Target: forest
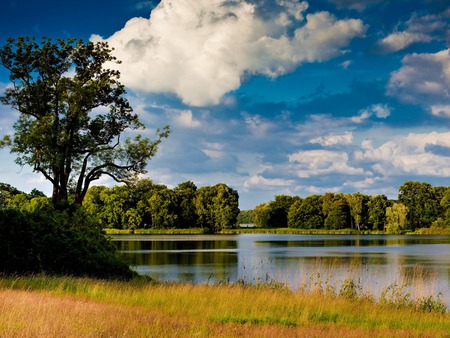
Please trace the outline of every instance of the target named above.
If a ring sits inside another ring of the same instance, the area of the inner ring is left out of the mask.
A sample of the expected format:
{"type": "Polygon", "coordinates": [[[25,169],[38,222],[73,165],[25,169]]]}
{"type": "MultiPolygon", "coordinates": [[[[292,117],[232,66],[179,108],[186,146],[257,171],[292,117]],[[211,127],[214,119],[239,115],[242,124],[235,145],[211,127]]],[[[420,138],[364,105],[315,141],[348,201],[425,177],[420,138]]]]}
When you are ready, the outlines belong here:
{"type": "MultiPolygon", "coordinates": [[[[180,229],[201,228],[206,232],[215,233],[223,230],[236,228],[241,224],[253,224],[257,227],[271,228],[320,229],[330,230],[349,229],[376,231],[395,234],[415,231],[419,229],[433,229],[437,231],[447,229],[450,223],[450,187],[434,186],[427,183],[415,181],[407,181],[399,187],[398,200],[390,200],[384,195],[369,196],[358,192],[352,194],[334,193],[329,192],[322,195],[311,195],[303,198],[298,196],[276,195],[274,200],[258,205],[252,210],[239,210],[239,193],[223,183],[198,188],[192,181],[182,182],[172,189],[162,184],[156,184],[149,179],[140,179],[129,185],[101,186],[92,186],[86,194],[83,204],[84,211],[103,229],[180,229]]],[[[0,206],[31,212],[51,207],[51,201],[40,192],[34,189],[30,194],[25,194],[6,184],[0,184],[0,206]]]]}
{"type": "MultiPolygon", "coordinates": [[[[238,192],[222,183],[199,188],[191,181],[178,184],[173,190],[162,184],[156,184],[148,179],[142,179],[128,185],[116,185],[112,187],[100,186],[93,186],[88,190],[82,206],[85,213],[94,220],[102,229],[136,229],[155,228],[159,229],[182,228],[200,228],[212,233],[223,230],[238,227],[239,199],[238,192]]],[[[38,212],[44,209],[52,208],[51,200],[35,189],[28,195],[7,184],[0,184],[0,207],[7,207],[28,212],[38,212]]],[[[69,200],[75,198],[69,194],[69,200]]]]}
{"type": "Polygon", "coordinates": [[[256,206],[254,210],[242,212],[241,219],[244,223],[251,222],[260,227],[284,227],[304,229],[322,229],[333,230],[350,228],[351,229],[377,231],[395,234],[431,228],[438,232],[450,226],[450,187],[440,186],[433,186],[427,183],[415,181],[406,181],[398,188],[398,200],[390,200],[384,195],[369,196],[357,192],[352,194],[334,193],[329,192],[322,195],[311,195],[304,198],[281,195],[276,196],[273,201],[256,206]]]}

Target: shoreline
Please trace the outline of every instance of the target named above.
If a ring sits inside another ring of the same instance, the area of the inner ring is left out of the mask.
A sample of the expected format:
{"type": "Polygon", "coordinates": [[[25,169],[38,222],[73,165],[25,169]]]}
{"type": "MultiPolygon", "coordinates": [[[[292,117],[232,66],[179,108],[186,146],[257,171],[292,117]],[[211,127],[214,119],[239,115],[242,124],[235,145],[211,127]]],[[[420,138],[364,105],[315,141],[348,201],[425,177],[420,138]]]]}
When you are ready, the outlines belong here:
{"type": "MultiPolygon", "coordinates": [[[[171,229],[103,229],[103,233],[106,235],[198,235],[213,234],[217,235],[254,234],[288,234],[311,235],[380,235],[393,236],[393,234],[389,234],[384,231],[363,230],[349,229],[332,230],[318,229],[306,229],[284,228],[267,228],[245,227],[230,229],[225,229],[218,232],[210,232],[205,229],[200,228],[184,229],[177,228],[171,229]]],[[[441,231],[428,231],[421,229],[413,233],[402,233],[405,235],[412,235],[416,236],[425,235],[450,235],[450,229],[444,229],[441,231]]]]}

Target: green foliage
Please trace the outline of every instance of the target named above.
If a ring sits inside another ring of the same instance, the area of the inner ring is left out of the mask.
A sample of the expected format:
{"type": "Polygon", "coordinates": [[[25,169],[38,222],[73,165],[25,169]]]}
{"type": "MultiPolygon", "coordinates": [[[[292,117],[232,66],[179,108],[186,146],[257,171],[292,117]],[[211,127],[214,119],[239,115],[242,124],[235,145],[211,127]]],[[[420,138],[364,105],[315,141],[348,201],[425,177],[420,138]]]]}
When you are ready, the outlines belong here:
{"type": "Polygon", "coordinates": [[[237,218],[238,223],[241,224],[253,224],[254,222],[254,211],[252,210],[241,210],[237,218]]]}
{"type": "Polygon", "coordinates": [[[348,277],[343,281],[340,289],[338,295],[344,297],[348,299],[355,299],[355,300],[362,297],[363,293],[363,289],[360,280],[357,281],[359,282],[355,282],[353,278],[348,277]]]}
{"type": "Polygon", "coordinates": [[[104,65],[109,62],[118,62],[105,42],[95,43],[72,39],[53,41],[49,38],[43,38],[40,43],[29,37],[21,37],[17,39],[8,39],[7,43],[0,49],[0,62],[9,72],[13,86],[8,86],[0,99],[2,103],[16,109],[20,114],[14,126],[14,136],[6,135],[0,145],[10,147],[11,151],[17,154],[16,163],[20,165],[29,165],[53,184],[52,203],[62,208],[67,207],[69,190],[73,189],[75,202],[80,206],[91,183],[106,174],[119,182],[130,182],[136,175],[144,173],[147,161],[155,155],[162,138],[168,137],[169,127],[156,131],[157,139],[153,141],[138,134],[133,140],[129,138],[121,142],[121,136],[125,131],[145,129],[124,96],[125,88],[119,81],[119,71],[107,69],[104,65]],[[107,112],[101,108],[107,108],[107,112]]]}
{"type": "Polygon", "coordinates": [[[131,229],[151,228],[158,229],[183,228],[204,228],[212,232],[224,229],[234,228],[237,224],[238,206],[238,193],[224,184],[218,184],[214,186],[199,189],[190,181],[179,184],[175,189],[171,189],[161,184],[155,184],[149,179],[135,181],[130,185],[116,186],[111,188],[101,187],[90,187],[83,204],[89,214],[96,218],[104,228],[131,229]]]}
{"type": "Polygon", "coordinates": [[[440,204],[442,208],[442,217],[447,223],[450,227],[450,187],[448,187],[444,193],[442,198],[440,204]]]}
{"type": "Polygon", "coordinates": [[[436,298],[432,295],[424,297],[420,299],[415,302],[415,306],[418,310],[426,312],[432,312],[444,314],[447,312],[447,307],[443,301],[442,298],[442,293],[439,293],[436,298]]]}
{"type": "Polygon", "coordinates": [[[187,181],[179,184],[175,187],[174,192],[176,195],[178,212],[179,226],[183,228],[191,228],[196,227],[197,223],[197,216],[195,207],[194,203],[194,199],[197,191],[196,185],[191,181],[187,181]]]}
{"type": "Polygon", "coordinates": [[[63,275],[86,276],[105,278],[117,278],[128,279],[134,276],[134,272],[130,270],[126,262],[115,254],[115,249],[101,232],[100,228],[93,223],[91,219],[81,208],[71,212],[63,212],[50,209],[34,212],[20,211],[16,209],[0,209],[0,272],[8,274],[27,274],[42,273],[63,275]]]}
{"type": "Polygon", "coordinates": [[[325,229],[343,229],[349,226],[350,213],[348,204],[345,198],[342,194],[336,194],[327,204],[326,210],[327,216],[324,223],[325,229]]]}
{"type": "Polygon", "coordinates": [[[368,210],[367,205],[369,200],[369,196],[364,195],[358,192],[353,194],[347,194],[345,197],[347,201],[350,213],[351,219],[351,228],[356,227],[359,231],[362,225],[368,224],[367,220],[368,216],[368,210]]]}
{"type": "Polygon", "coordinates": [[[386,217],[387,221],[386,228],[386,232],[390,234],[400,234],[405,230],[407,222],[408,208],[401,203],[395,203],[390,207],[386,208],[386,217]]]}
{"type": "Polygon", "coordinates": [[[0,183],[0,208],[2,207],[6,207],[9,202],[10,199],[16,195],[21,194],[23,193],[11,185],[4,183],[0,183]]]}
{"type": "Polygon", "coordinates": [[[288,225],[290,228],[313,229],[319,229],[324,227],[324,217],[322,211],[322,196],[316,195],[311,195],[302,200],[298,200],[293,203],[289,211],[288,218],[288,225]]]}
{"type": "Polygon", "coordinates": [[[386,208],[391,205],[386,196],[384,195],[377,195],[375,196],[371,196],[367,203],[368,213],[368,219],[369,227],[374,230],[384,230],[386,222],[386,208]]]}
{"type": "Polygon", "coordinates": [[[399,187],[398,200],[408,208],[407,223],[408,228],[413,231],[418,228],[423,227],[430,227],[431,223],[440,216],[441,210],[439,195],[440,195],[440,191],[427,183],[408,181],[399,187]],[[438,197],[435,196],[437,192],[438,197]]]}
{"type": "Polygon", "coordinates": [[[288,226],[288,214],[292,204],[301,198],[284,195],[277,195],[274,200],[266,204],[262,204],[256,207],[254,211],[254,222],[257,226],[266,227],[273,227],[284,228],[288,226]]]}
{"type": "Polygon", "coordinates": [[[254,224],[259,227],[270,227],[270,209],[267,203],[264,203],[257,205],[254,210],[254,224]]]}
{"type": "Polygon", "coordinates": [[[179,225],[178,221],[176,193],[166,187],[164,187],[154,192],[152,196],[148,201],[149,209],[152,219],[152,227],[159,228],[175,228],[179,225]]]}
{"type": "Polygon", "coordinates": [[[220,183],[214,186],[204,187],[197,190],[194,201],[197,217],[198,215],[198,227],[205,228],[212,232],[216,232],[225,229],[235,228],[237,225],[237,217],[239,213],[238,202],[239,197],[237,191],[230,188],[222,183],[220,183]]]}

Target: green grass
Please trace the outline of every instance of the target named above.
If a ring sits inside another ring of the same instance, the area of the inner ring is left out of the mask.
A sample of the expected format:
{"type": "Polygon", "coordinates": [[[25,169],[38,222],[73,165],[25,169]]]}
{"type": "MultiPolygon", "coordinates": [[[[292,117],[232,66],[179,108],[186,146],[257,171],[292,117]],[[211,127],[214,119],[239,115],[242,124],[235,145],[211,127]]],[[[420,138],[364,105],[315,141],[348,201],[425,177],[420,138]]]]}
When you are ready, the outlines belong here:
{"type": "Polygon", "coordinates": [[[131,234],[144,235],[192,235],[205,234],[209,232],[205,229],[201,228],[181,229],[135,229],[111,229],[107,228],[102,231],[107,235],[127,235],[131,234]]]}
{"type": "MultiPolygon", "coordinates": [[[[303,234],[326,235],[334,234],[341,235],[390,235],[384,231],[374,230],[339,229],[337,230],[315,229],[278,228],[269,228],[253,227],[251,228],[246,228],[224,229],[216,233],[219,234],[303,234]]],[[[209,230],[202,228],[180,229],[173,228],[169,229],[112,229],[108,228],[103,230],[106,235],[126,235],[130,234],[149,235],[189,235],[208,234],[209,230]]],[[[445,229],[436,227],[432,227],[430,228],[421,228],[409,234],[414,235],[450,235],[450,228],[445,229]]]]}
{"type": "MultiPolygon", "coordinates": [[[[357,284],[348,282],[346,286],[332,292],[304,288],[296,293],[276,283],[253,285],[242,283],[219,285],[199,285],[168,283],[159,283],[140,277],[129,282],[107,281],[82,278],[35,276],[31,277],[0,277],[0,337],[18,337],[55,336],[64,337],[90,335],[94,336],[173,337],[233,337],[237,336],[256,337],[289,337],[298,336],[321,337],[359,337],[363,336],[384,337],[392,336],[415,337],[423,336],[434,337],[447,337],[450,330],[450,314],[428,307],[420,308],[417,303],[379,302],[370,297],[358,293],[357,284]]],[[[428,303],[437,304],[437,298],[431,298],[428,303]]]]}
{"type": "MultiPolygon", "coordinates": [[[[323,229],[306,229],[284,228],[266,228],[254,227],[252,228],[246,228],[224,229],[216,233],[219,234],[317,234],[335,234],[346,235],[369,234],[385,234],[385,232],[364,230],[360,231],[353,229],[327,230],[323,229]]],[[[106,235],[125,235],[129,234],[150,235],[169,235],[173,234],[188,235],[205,234],[209,233],[207,229],[202,228],[182,229],[108,229],[103,230],[106,235]]]]}

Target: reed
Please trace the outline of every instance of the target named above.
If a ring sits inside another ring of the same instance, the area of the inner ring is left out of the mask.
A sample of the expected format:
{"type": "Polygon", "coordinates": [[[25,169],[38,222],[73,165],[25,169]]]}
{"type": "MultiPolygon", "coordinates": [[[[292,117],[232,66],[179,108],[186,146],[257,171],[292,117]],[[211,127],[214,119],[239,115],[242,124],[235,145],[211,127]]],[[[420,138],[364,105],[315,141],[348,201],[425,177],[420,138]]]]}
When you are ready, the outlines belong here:
{"type": "Polygon", "coordinates": [[[0,277],[0,337],[39,337],[122,336],[145,337],[233,337],[237,336],[254,337],[293,337],[298,336],[321,337],[359,337],[363,336],[384,337],[390,336],[403,337],[447,337],[450,330],[450,315],[446,312],[391,302],[379,302],[369,297],[361,297],[357,282],[349,280],[333,290],[306,289],[293,291],[278,283],[262,283],[258,285],[243,283],[216,285],[199,285],[168,283],[157,283],[144,278],[138,278],[130,282],[109,281],[63,277],[35,276],[31,277],[0,277]]]}

